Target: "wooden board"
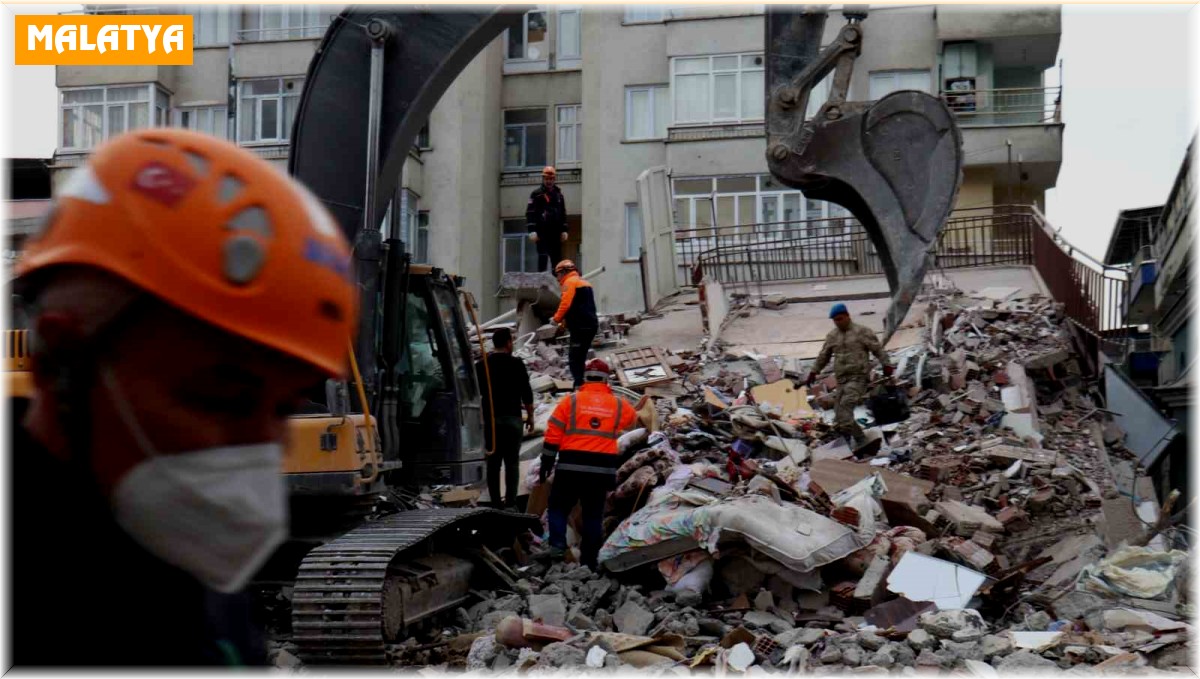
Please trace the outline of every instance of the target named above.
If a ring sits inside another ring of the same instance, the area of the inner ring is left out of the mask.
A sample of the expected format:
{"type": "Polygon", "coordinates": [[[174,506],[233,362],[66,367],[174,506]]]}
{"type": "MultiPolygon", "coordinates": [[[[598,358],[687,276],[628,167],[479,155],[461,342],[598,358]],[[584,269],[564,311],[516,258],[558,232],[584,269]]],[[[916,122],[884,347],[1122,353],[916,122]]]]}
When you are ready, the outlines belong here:
{"type": "Polygon", "coordinates": [[[676,375],[669,366],[666,359],[658,348],[645,347],[641,348],[616,350],[611,354],[615,370],[622,386],[631,389],[638,389],[676,379],[676,375]]]}

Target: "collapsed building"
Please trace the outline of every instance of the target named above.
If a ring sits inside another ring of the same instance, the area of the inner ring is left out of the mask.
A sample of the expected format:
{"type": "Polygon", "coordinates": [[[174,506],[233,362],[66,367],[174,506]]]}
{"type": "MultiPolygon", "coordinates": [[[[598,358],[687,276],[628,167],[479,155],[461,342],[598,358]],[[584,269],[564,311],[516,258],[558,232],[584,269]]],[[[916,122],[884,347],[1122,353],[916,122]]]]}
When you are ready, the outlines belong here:
{"type": "MultiPolygon", "coordinates": [[[[621,348],[622,337],[642,319],[628,314],[605,319],[596,354],[613,356],[621,395],[654,397],[650,424],[621,438],[625,461],[607,507],[600,573],[574,562],[548,563],[528,559],[528,552],[545,538],[545,501],[554,478],[538,483],[538,440],[559,393],[570,390],[563,346],[551,328],[525,326],[515,353],[527,362],[540,403],[521,476],[528,512],[543,517],[543,534],[486,558],[496,586],[389,650],[395,665],[517,672],[535,669],[625,668],[808,672],[944,670],[991,676],[998,672],[1179,670],[1191,662],[1186,531],[1173,494],[1159,506],[1078,351],[1064,305],[1045,295],[993,288],[967,293],[934,275],[905,327],[919,340],[892,353],[896,376],[874,382],[872,398],[855,412],[872,444],[854,452],[832,430],[832,374],[805,389],[809,361],[725,349],[718,340],[692,352],[621,348]]],[[[432,487],[419,500],[427,505],[481,502],[480,491],[432,487]]],[[[274,651],[279,665],[298,664],[284,639],[274,651]]],[[[758,307],[779,306],[779,300],[760,297],[758,307]]]]}

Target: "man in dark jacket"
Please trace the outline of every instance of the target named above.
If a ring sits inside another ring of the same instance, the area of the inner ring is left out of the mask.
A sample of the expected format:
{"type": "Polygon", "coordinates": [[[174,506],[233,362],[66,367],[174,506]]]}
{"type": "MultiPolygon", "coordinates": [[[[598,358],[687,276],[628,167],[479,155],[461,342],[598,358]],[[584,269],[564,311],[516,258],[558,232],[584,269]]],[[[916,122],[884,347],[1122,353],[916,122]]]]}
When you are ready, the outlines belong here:
{"type": "Polygon", "coordinates": [[[532,192],[527,207],[526,217],[530,238],[537,246],[539,271],[552,270],[562,258],[562,243],[566,241],[568,236],[567,215],[564,198],[561,191],[556,185],[556,169],[548,165],[542,172],[543,184],[532,192]]]}
{"type": "Polygon", "coordinates": [[[488,355],[486,370],[482,360],[476,365],[477,377],[483,388],[483,403],[485,444],[490,453],[487,459],[487,478],[489,498],[496,508],[512,508],[516,506],[519,484],[519,456],[522,437],[521,411],[523,406],[527,416],[525,428],[532,433],[534,422],[533,398],[528,373],[522,360],[512,355],[513,345],[511,332],[506,328],[500,328],[492,335],[494,350],[488,355]],[[505,472],[505,496],[501,504],[500,475],[501,464],[505,472]]]}

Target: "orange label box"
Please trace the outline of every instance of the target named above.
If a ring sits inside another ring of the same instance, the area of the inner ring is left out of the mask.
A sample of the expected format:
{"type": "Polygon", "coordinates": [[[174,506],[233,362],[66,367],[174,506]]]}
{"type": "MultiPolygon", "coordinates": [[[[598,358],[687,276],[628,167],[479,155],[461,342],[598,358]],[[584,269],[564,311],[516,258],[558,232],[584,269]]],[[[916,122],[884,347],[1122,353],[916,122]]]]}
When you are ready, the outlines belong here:
{"type": "Polygon", "coordinates": [[[193,15],[15,15],[14,48],[14,65],[148,66],[193,65],[193,15]]]}

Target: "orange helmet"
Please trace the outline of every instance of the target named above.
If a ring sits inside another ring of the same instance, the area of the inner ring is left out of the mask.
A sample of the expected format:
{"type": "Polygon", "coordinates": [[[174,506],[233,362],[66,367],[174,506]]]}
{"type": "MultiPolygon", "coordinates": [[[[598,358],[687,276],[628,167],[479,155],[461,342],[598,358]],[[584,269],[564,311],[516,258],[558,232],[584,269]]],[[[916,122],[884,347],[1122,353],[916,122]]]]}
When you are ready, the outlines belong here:
{"type": "Polygon", "coordinates": [[[357,300],[349,246],[334,220],[309,191],[256,156],[225,141],[190,131],[158,128],[124,134],[101,146],[64,184],[47,219],[18,264],[16,274],[26,282],[44,270],[66,264],[94,267],[123,279],[192,316],[221,329],[310,363],[334,377],[345,373],[348,340],[357,328],[357,300]]]}
{"type": "Polygon", "coordinates": [[[554,268],[555,277],[571,271],[577,271],[577,268],[575,264],[572,260],[564,259],[559,262],[554,268]]]}

